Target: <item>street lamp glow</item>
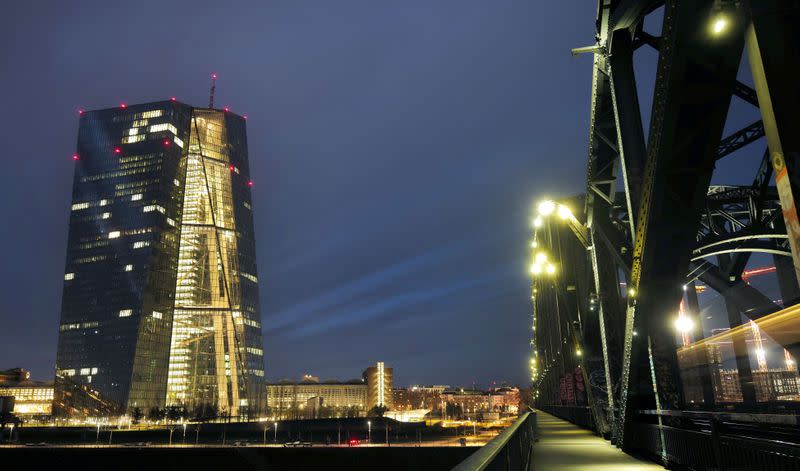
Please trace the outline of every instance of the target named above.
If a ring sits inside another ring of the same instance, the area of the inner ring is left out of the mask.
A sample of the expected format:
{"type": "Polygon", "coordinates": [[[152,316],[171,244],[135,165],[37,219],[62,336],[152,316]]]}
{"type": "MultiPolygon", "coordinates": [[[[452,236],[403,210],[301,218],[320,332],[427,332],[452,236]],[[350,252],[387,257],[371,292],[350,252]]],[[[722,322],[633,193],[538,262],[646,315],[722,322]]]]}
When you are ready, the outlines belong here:
{"type": "Polygon", "coordinates": [[[531,264],[530,271],[532,275],[537,275],[541,274],[542,270],[541,264],[537,263],[531,264]]]}
{"type": "Polygon", "coordinates": [[[530,244],[531,248],[535,248],[534,249],[538,247],[538,243],[534,240],[533,242],[532,240],[530,244]]]}
{"type": "Polygon", "coordinates": [[[546,272],[551,275],[555,273],[556,270],[554,265],[548,263],[546,267],[546,272]]]}
{"type": "Polygon", "coordinates": [[[546,200],[538,204],[538,213],[543,216],[549,216],[554,212],[556,208],[556,203],[551,200],[546,200]]]}
{"type": "Polygon", "coordinates": [[[575,351],[576,355],[580,357],[581,355],[582,357],[582,350],[579,348],[575,351]]]}
{"type": "Polygon", "coordinates": [[[533,226],[536,228],[538,228],[542,226],[543,222],[542,218],[540,217],[536,217],[533,222],[533,226]]]}
{"type": "Polygon", "coordinates": [[[713,19],[712,30],[715,35],[719,35],[727,29],[728,23],[727,19],[724,16],[720,15],[713,19]]]}
{"type": "Polygon", "coordinates": [[[694,323],[690,317],[686,316],[678,316],[674,322],[674,326],[677,331],[681,333],[688,333],[694,329],[694,323]]]}
{"type": "Polygon", "coordinates": [[[547,254],[544,252],[540,252],[535,255],[535,263],[539,264],[547,261],[547,254]]]}
{"type": "Polygon", "coordinates": [[[564,220],[571,219],[573,216],[572,212],[568,207],[563,205],[559,205],[558,208],[558,213],[557,213],[560,219],[564,220]]]}
{"type": "Polygon", "coordinates": [[[636,290],[633,288],[628,289],[628,293],[627,291],[629,297],[635,297],[636,295],[636,290]]]}

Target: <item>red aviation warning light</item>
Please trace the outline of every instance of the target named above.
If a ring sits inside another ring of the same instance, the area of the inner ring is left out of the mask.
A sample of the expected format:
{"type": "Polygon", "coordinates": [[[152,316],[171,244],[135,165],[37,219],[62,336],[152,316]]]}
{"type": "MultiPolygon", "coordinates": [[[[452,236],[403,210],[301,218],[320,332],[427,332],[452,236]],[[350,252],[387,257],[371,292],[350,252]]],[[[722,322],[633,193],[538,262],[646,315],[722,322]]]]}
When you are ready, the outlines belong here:
{"type": "Polygon", "coordinates": [[[253,181],[251,180],[249,181],[248,182],[248,186],[251,187],[253,186],[253,181]]]}
{"type": "Polygon", "coordinates": [[[230,171],[235,171],[235,167],[234,165],[230,165],[229,168],[230,171]]]}
{"type": "Polygon", "coordinates": [[[72,159],[74,161],[78,161],[79,159],[79,155],[77,154],[73,154],[72,159]]]}
{"type": "Polygon", "coordinates": [[[121,153],[121,149],[119,147],[115,147],[114,151],[116,154],[120,154],[121,153]]]}
{"type": "Polygon", "coordinates": [[[125,108],[128,106],[124,103],[120,103],[120,108],[126,109],[125,108]]]}
{"type": "Polygon", "coordinates": [[[178,101],[175,99],[177,98],[173,96],[173,97],[170,98],[170,100],[174,102],[174,101],[178,101]]]}
{"type": "Polygon", "coordinates": [[[171,144],[169,140],[164,140],[163,143],[166,146],[170,146],[171,144]]]}

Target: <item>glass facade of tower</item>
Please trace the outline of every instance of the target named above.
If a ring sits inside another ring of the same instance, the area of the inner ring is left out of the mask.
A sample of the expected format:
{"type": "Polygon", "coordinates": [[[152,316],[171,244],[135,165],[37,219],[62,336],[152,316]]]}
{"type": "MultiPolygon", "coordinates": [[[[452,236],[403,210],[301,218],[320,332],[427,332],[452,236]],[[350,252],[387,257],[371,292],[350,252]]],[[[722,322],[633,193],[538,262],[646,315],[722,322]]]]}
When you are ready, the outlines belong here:
{"type": "Polygon", "coordinates": [[[257,299],[257,283],[247,175],[246,142],[243,124],[227,119],[227,113],[197,109],[192,116],[187,161],[183,217],[175,292],[176,296],[172,335],[167,394],[167,405],[184,405],[193,408],[215,403],[221,412],[238,416],[263,400],[263,354],[257,299]]]}
{"type": "Polygon", "coordinates": [[[263,360],[245,127],[243,118],[227,112],[193,108],[173,100],[83,113],[81,119],[76,160],[56,370],[57,375],[96,390],[104,399],[117,403],[120,412],[177,404],[184,405],[208,404],[234,416],[258,412],[263,401],[263,360]]]}

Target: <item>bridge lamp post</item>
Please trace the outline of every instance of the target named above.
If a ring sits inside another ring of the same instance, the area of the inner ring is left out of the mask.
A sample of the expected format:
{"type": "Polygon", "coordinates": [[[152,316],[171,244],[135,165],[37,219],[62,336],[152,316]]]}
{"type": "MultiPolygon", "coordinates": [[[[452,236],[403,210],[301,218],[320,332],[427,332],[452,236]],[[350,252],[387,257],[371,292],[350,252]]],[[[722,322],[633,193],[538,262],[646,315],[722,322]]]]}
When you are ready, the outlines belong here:
{"type": "Polygon", "coordinates": [[[571,209],[566,205],[558,203],[552,200],[543,200],[537,206],[537,211],[538,215],[534,221],[534,227],[539,229],[543,224],[543,218],[547,218],[554,215],[558,217],[561,221],[565,222],[569,228],[574,234],[585,248],[589,248],[591,244],[588,228],[581,223],[574,215],[571,209]]]}
{"type": "Polygon", "coordinates": [[[534,277],[538,277],[544,275],[551,277],[555,275],[556,271],[555,265],[549,261],[546,252],[540,251],[535,255],[534,260],[530,268],[530,272],[534,277]]]}

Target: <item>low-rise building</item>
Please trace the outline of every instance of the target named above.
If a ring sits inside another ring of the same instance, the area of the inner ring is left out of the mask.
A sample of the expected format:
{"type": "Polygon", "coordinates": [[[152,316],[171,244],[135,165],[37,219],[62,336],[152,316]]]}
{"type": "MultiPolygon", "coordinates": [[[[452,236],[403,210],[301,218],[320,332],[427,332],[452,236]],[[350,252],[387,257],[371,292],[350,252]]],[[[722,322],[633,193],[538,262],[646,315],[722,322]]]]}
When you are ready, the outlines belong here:
{"type": "Polygon", "coordinates": [[[490,413],[502,415],[518,415],[520,404],[520,393],[518,388],[508,387],[502,387],[485,391],[470,389],[449,390],[442,392],[439,409],[447,418],[462,418],[475,417],[481,414],[485,415],[490,413]]]}
{"type": "Polygon", "coordinates": [[[285,380],[267,384],[267,403],[268,413],[272,416],[279,419],[292,419],[307,418],[306,409],[310,399],[317,398],[314,414],[312,418],[343,417],[358,417],[366,415],[367,409],[368,385],[362,380],[351,380],[347,381],[331,380],[320,382],[317,378],[306,375],[303,380],[296,382],[285,380]]]}
{"type": "Polygon", "coordinates": [[[441,403],[441,394],[451,387],[444,385],[437,385],[429,386],[413,385],[407,388],[394,388],[392,393],[393,395],[393,405],[392,410],[403,411],[407,411],[419,409],[437,409],[441,403]]]}
{"type": "Polygon", "coordinates": [[[13,398],[13,414],[20,417],[48,416],[52,414],[54,394],[54,383],[50,381],[34,381],[30,379],[30,372],[21,368],[14,369],[0,372],[0,397],[8,397],[13,398]]]}

